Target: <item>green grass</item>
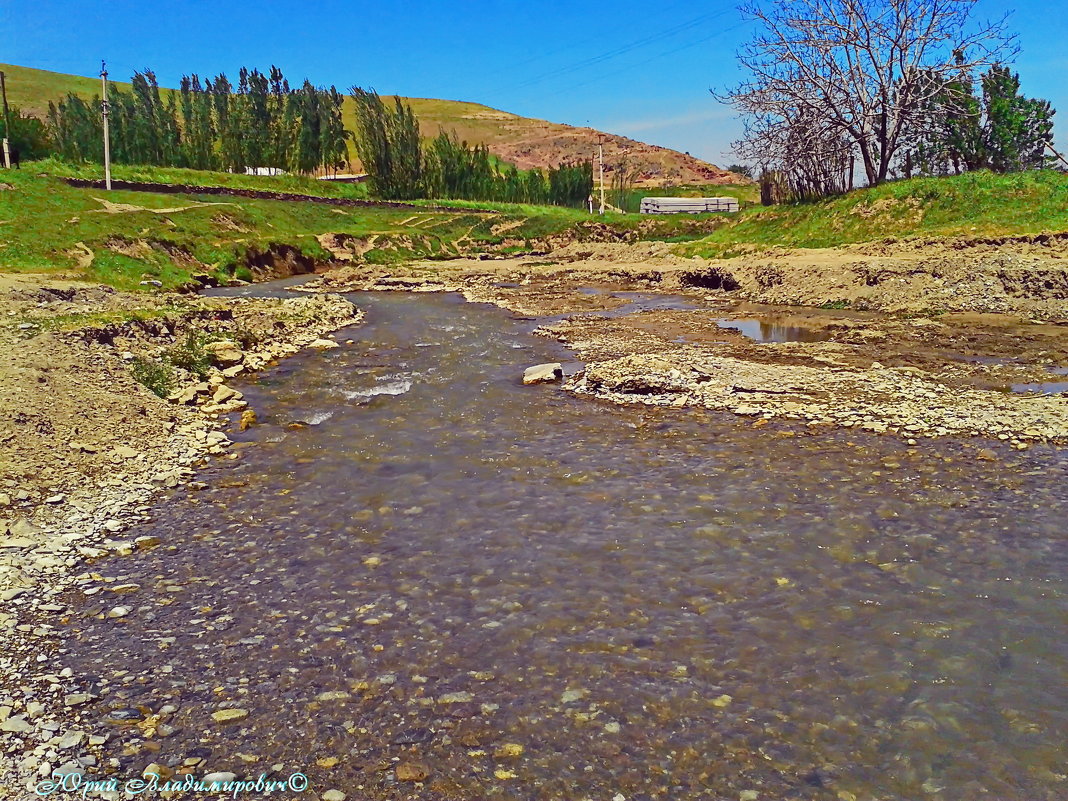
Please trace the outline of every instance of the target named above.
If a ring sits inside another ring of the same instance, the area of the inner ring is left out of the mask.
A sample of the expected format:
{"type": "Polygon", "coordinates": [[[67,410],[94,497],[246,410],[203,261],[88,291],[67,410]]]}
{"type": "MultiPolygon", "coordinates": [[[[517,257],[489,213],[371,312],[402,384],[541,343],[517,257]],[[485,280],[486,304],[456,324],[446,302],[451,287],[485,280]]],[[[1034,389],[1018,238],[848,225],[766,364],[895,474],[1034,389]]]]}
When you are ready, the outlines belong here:
{"type": "Polygon", "coordinates": [[[773,246],[817,248],[890,238],[917,237],[994,237],[1068,231],[1068,175],[1051,170],[999,175],[983,171],[954,177],[901,180],[814,203],[745,209],[707,237],[677,249],[681,254],[724,258],[758,248],[773,246]]]}
{"type": "MultiPolygon", "coordinates": [[[[13,189],[0,191],[0,270],[12,272],[43,272],[102,282],[122,289],[139,290],[143,280],[160,281],[166,289],[182,285],[195,273],[212,273],[223,279],[250,276],[248,254],[280,243],[293,246],[312,259],[329,259],[316,239],[317,234],[336,233],[362,238],[377,236],[375,249],[366,254],[369,261],[385,264],[416,258],[448,258],[491,249],[506,238],[526,240],[564,231],[589,217],[578,210],[552,207],[504,207],[495,215],[405,208],[339,207],[311,202],[290,202],[217,196],[146,193],[74,188],[28,164],[26,168],[3,176],[13,189]],[[135,207],[118,213],[104,213],[103,201],[135,207]],[[94,254],[90,265],[83,264],[86,249],[94,254]]],[[[62,165],[51,163],[51,172],[63,172],[62,165]]],[[[636,226],[637,218],[623,223],[636,226]]]]}

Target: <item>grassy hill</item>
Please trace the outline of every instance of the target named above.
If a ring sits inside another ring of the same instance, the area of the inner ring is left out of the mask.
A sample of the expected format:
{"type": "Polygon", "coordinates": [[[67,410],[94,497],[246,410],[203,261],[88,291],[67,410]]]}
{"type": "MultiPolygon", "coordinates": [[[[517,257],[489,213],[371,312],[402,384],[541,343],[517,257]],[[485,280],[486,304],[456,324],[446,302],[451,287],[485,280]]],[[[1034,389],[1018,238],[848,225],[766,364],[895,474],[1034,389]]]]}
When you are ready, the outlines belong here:
{"type": "Polygon", "coordinates": [[[984,171],[949,177],[901,180],[813,203],[746,209],[705,238],[679,247],[680,253],[710,257],[724,257],[755,248],[772,246],[810,248],[826,247],[891,238],[916,237],[946,237],[985,238],[1068,231],[1068,175],[1051,170],[998,175],[984,171]]]}
{"type": "MultiPolygon", "coordinates": [[[[595,153],[598,136],[605,136],[606,164],[625,151],[630,164],[637,166],[641,173],[641,183],[647,185],[684,184],[746,184],[744,179],[686,154],[612,134],[520,116],[471,102],[420,98],[404,98],[419,118],[425,136],[435,136],[442,130],[453,131],[470,143],[485,143],[497,157],[522,169],[556,166],[565,161],[590,159],[595,153]]],[[[49,101],[56,101],[70,93],[89,98],[100,93],[100,79],[63,74],[12,65],[0,64],[7,77],[9,101],[24,110],[39,115],[46,113],[49,101]]],[[[354,104],[347,98],[343,116],[351,130],[354,125],[354,104]]],[[[126,90],[130,85],[118,82],[126,90]]]]}

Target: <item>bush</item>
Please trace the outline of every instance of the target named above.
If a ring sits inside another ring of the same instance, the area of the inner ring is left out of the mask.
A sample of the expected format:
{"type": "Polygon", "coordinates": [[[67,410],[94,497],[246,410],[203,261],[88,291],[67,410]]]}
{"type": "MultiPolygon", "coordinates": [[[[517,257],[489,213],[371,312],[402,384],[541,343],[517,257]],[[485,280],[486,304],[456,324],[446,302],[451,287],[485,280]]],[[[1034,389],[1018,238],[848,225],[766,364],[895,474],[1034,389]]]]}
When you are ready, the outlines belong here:
{"type": "Polygon", "coordinates": [[[176,381],[173,365],[167,363],[141,357],[135,357],[130,363],[130,371],[135,380],[145,386],[155,394],[163,399],[169,396],[174,389],[176,381]]]}
{"type": "Polygon", "coordinates": [[[185,370],[202,379],[207,377],[211,364],[209,354],[204,350],[202,339],[194,332],[190,331],[186,335],[184,342],[175,345],[166,351],[165,358],[171,365],[185,370]]]}

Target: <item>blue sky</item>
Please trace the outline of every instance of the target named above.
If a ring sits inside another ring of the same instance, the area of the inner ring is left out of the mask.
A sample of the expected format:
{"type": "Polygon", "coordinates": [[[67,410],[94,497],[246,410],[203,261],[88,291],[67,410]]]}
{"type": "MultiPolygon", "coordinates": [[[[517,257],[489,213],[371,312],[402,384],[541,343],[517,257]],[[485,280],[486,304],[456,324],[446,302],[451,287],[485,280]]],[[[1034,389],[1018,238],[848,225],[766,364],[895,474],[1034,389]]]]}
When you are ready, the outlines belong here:
{"type": "MultiPolygon", "coordinates": [[[[94,76],[105,57],[114,77],[126,80],[134,69],[153,67],[163,84],[173,86],[184,72],[236,74],[238,67],[280,65],[291,79],[307,78],[345,90],[354,83],[386,93],[477,101],[519,114],[597,128],[682,150],[723,165],[732,160],[728,149],[741,128],[731,111],[717,104],[708,92],[739,80],[733,54],[749,34],[732,2],[617,0],[609,3],[472,0],[446,3],[421,0],[364,2],[268,0],[258,2],[106,0],[96,3],[55,0],[0,0],[0,62],[94,76]]],[[[984,19],[1012,11],[1011,27],[1019,34],[1022,51],[1016,62],[1026,94],[1050,99],[1063,115],[1057,124],[1058,142],[1068,143],[1068,14],[1058,2],[979,0],[979,12],[984,19]]]]}

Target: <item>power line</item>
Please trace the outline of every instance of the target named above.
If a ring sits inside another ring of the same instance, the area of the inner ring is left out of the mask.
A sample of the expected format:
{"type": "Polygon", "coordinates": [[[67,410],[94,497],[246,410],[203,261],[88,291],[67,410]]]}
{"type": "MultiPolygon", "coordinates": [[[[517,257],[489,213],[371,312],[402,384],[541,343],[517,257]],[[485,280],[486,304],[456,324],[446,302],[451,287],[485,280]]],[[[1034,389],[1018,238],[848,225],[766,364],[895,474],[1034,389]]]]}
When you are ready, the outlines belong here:
{"type": "MultiPolygon", "coordinates": [[[[546,51],[540,49],[532,57],[516,62],[510,62],[509,66],[511,70],[536,62],[544,62],[547,57],[572,50],[589,44],[602,42],[614,31],[620,31],[625,26],[617,24],[608,32],[602,31],[597,35],[584,38],[580,40],[571,42],[561,47],[546,51]]],[[[682,0],[677,0],[672,6],[672,11],[676,7],[691,4],[682,0]]],[[[659,13],[663,16],[672,12],[661,8],[659,13]]]]}
{"type": "Polygon", "coordinates": [[[730,9],[708,14],[704,14],[621,46],[559,68],[554,69],[526,80],[489,93],[489,97],[499,96],[506,89],[512,91],[540,83],[547,79],[564,75],[612,60],[635,50],[676,35],[703,22],[710,21],[730,13],[730,9]]]}
{"type": "Polygon", "coordinates": [[[710,41],[747,24],[742,22],[720,30],[713,34],[657,54],[644,58],[642,62],[624,66],[609,73],[604,73],[579,83],[575,83],[551,93],[542,95],[540,99],[550,99],[594,83],[608,79],[617,77],[620,73],[632,70],[645,64],[674,54],[710,41]]]}

